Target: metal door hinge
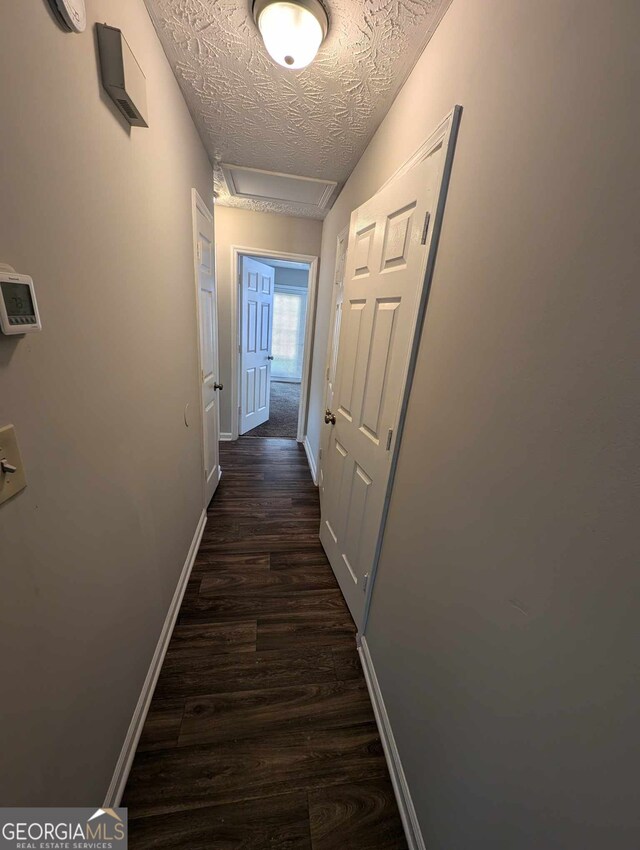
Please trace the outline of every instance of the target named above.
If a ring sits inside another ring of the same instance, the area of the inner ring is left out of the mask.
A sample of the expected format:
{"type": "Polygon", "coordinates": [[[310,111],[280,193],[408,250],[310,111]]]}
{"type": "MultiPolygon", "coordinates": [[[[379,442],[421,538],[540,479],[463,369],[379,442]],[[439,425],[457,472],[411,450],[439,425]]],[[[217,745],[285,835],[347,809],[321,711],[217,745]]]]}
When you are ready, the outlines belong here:
{"type": "Polygon", "coordinates": [[[363,584],[363,593],[366,592],[367,587],[369,579],[369,573],[365,573],[362,580],[363,584]]]}
{"type": "Polygon", "coordinates": [[[386,450],[388,451],[390,450],[393,434],[393,429],[389,429],[388,432],[386,446],[386,450]]]}
{"type": "Polygon", "coordinates": [[[430,221],[430,211],[426,211],[421,241],[421,244],[424,245],[426,244],[430,221]]]}

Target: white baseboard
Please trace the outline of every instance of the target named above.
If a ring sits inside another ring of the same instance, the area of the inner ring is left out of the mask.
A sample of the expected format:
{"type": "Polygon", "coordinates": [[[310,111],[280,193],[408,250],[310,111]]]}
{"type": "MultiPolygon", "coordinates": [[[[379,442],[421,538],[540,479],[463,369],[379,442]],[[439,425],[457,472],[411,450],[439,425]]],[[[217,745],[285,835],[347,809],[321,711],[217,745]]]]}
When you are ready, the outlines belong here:
{"type": "Polygon", "coordinates": [[[410,792],[403,769],[382,695],[365,637],[360,635],[359,642],[359,653],[374,712],[397,801],[406,836],[409,850],[426,850],[410,792]]]}
{"type": "Polygon", "coordinates": [[[222,441],[232,441],[233,437],[232,433],[228,432],[223,432],[219,434],[219,439],[222,443],[222,441]]]}
{"type": "Polygon", "coordinates": [[[317,487],[318,485],[317,469],[314,456],[307,436],[305,436],[303,440],[303,444],[314,483],[317,487]]]}
{"type": "Polygon", "coordinates": [[[104,808],[117,808],[120,804],[152,698],[178,614],[204,530],[207,519],[206,510],[201,515],[169,609],[135,709],[114,772],[104,803],[104,808]]]}

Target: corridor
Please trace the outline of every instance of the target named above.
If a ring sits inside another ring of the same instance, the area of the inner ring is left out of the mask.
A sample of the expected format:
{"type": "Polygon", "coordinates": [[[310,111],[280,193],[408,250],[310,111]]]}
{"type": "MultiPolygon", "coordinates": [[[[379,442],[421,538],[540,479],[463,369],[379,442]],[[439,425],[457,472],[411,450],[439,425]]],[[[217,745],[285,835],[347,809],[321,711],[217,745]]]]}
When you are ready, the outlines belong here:
{"type": "Polygon", "coordinates": [[[129,809],[131,848],[289,848],[298,850],[401,850],[406,844],[355,643],[355,629],[318,539],[319,512],[318,493],[311,479],[304,451],[294,440],[241,438],[237,443],[221,443],[222,480],[208,511],[209,519],[141,739],[123,802],[129,809]]]}
{"type": "Polygon", "coordinates": [[[0,5],[0,577],[1,711],[0,848],[139,850],[640,850],[640,675],[640,287],[638,223],[640,2],[581,0],[6,0],[0,5]]]}

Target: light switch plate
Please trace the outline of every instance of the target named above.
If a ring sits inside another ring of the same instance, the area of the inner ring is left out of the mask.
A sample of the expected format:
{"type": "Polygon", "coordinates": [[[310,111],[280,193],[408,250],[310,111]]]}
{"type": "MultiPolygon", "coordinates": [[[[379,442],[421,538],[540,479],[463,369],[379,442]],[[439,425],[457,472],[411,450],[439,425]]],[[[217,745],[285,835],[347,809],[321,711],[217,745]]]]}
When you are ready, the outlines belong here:
{"type": "Polygon", "coordinates": [[[13,424],[0,428],[0,460],[4,460],[16,467],[16,473],[0,473],[0,504],[11,498],[26,487],[26,479],[13,424]]]}

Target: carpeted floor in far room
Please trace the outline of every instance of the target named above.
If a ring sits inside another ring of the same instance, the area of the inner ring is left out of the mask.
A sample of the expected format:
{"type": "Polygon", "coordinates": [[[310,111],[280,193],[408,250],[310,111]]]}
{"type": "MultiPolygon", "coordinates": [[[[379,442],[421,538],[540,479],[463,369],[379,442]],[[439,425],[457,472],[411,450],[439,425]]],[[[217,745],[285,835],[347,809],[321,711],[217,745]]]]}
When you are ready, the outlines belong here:
{"type": "Polygon", "coordinates": [[[301,387],[300,383],[295,383],[272,381],[271,383],[269,420],[261,425],[246,433],[247,437],[286,437],[295,438],[297,434],[298,415],[301,387]]]}

